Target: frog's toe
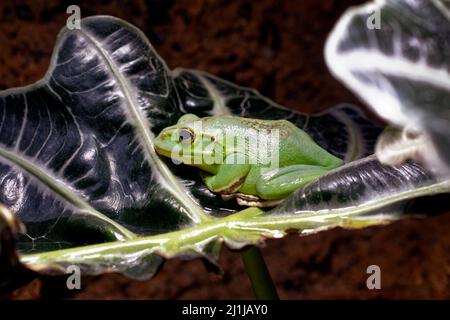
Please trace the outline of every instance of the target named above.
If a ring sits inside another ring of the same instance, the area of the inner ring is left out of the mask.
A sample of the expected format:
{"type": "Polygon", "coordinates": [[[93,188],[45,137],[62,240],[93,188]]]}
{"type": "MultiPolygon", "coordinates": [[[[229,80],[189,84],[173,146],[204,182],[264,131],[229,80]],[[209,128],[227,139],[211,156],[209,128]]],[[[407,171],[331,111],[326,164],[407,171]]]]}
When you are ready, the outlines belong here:
{"type": "Polygon", "coordinates": [[[228,201],[236,197],[236,194],[221,194],[221,198],[225,201],[228,201]]]}
{"type": "Polygon", "coordinates": [[[236,200],[238,204],[242,206],[255,207],[273,207],[277,205],[283,201],[285,199],[280,199],[267,201],[262,199],[257,196],[239,193],[237,194],[236,195],[236,200]]]}

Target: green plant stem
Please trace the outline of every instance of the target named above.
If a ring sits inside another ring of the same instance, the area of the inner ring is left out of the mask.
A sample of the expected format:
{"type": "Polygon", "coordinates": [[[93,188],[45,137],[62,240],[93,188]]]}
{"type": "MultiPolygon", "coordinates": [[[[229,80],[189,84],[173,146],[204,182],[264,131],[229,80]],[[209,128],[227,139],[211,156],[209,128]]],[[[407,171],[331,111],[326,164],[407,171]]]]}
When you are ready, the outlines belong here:
{"type": "Polygon", "coordinates": [[[258,300],[278,300],[279,298],[276,289],[261,252],[258,248],[254,246],[250,246],[241,252],[241,256],[243,260],[247,274],[251,282],[255,295],[258,300]]]}

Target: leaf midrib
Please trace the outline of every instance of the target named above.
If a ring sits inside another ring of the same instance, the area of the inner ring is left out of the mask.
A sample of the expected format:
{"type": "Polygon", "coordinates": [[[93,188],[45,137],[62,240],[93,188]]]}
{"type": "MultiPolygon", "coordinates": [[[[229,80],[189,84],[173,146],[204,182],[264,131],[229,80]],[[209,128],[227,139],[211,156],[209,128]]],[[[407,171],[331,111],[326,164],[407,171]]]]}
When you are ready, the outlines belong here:
{"type": "Polygon", "coordinates": [[[96,48],[111,72],[124,95],[125,104],[135,130],[136,134],[142,139],[141,144],[146,155],[147,160],[157,168],[158,178],[160,184],[167,188],[185,210],[190,219],[195,223],[210,220],[210,216],[206,214],[204,210],[196,204],[185,189],[179,183],[168,167],[161,160],[154,149],[153,134],[150,130],[150,125],[140,110],[132,94],[132,90],[127,81],[118,70],[117,66],[106,51],[102,48],[100,43],[93,36],[81,28],[79,32],[96,48]]]}

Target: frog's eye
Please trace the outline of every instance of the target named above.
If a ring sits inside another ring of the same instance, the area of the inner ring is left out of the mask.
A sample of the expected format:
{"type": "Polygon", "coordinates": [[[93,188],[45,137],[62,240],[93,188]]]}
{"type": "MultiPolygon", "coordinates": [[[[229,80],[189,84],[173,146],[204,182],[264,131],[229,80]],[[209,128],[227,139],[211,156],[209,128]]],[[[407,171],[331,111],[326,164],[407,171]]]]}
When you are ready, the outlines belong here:
{"type": "Polygon", "coordinates": [[[178,132],[178,141],[183,144],[189,145],[190,144],[194,141],[195,137],[195,135],[193,131],[191,129],[187,128],[181,128],[178,132]]]}

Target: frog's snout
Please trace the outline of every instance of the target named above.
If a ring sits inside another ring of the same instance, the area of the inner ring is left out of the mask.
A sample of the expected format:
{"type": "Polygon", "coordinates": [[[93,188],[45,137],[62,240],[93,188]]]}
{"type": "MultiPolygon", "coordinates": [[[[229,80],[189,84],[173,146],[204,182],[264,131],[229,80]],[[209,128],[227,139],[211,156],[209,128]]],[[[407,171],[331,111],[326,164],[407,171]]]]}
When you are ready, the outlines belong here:
{"type": "Polygon", "coordinates": [[[177,140],[175,136],[174,131],[173,129],[169,130],[165,129],[162,131],[156,136],[155,141],[155,149],[159,154],[170,157],[171,153],[171,152],[176,145],[177,144],[177,140]]]}

